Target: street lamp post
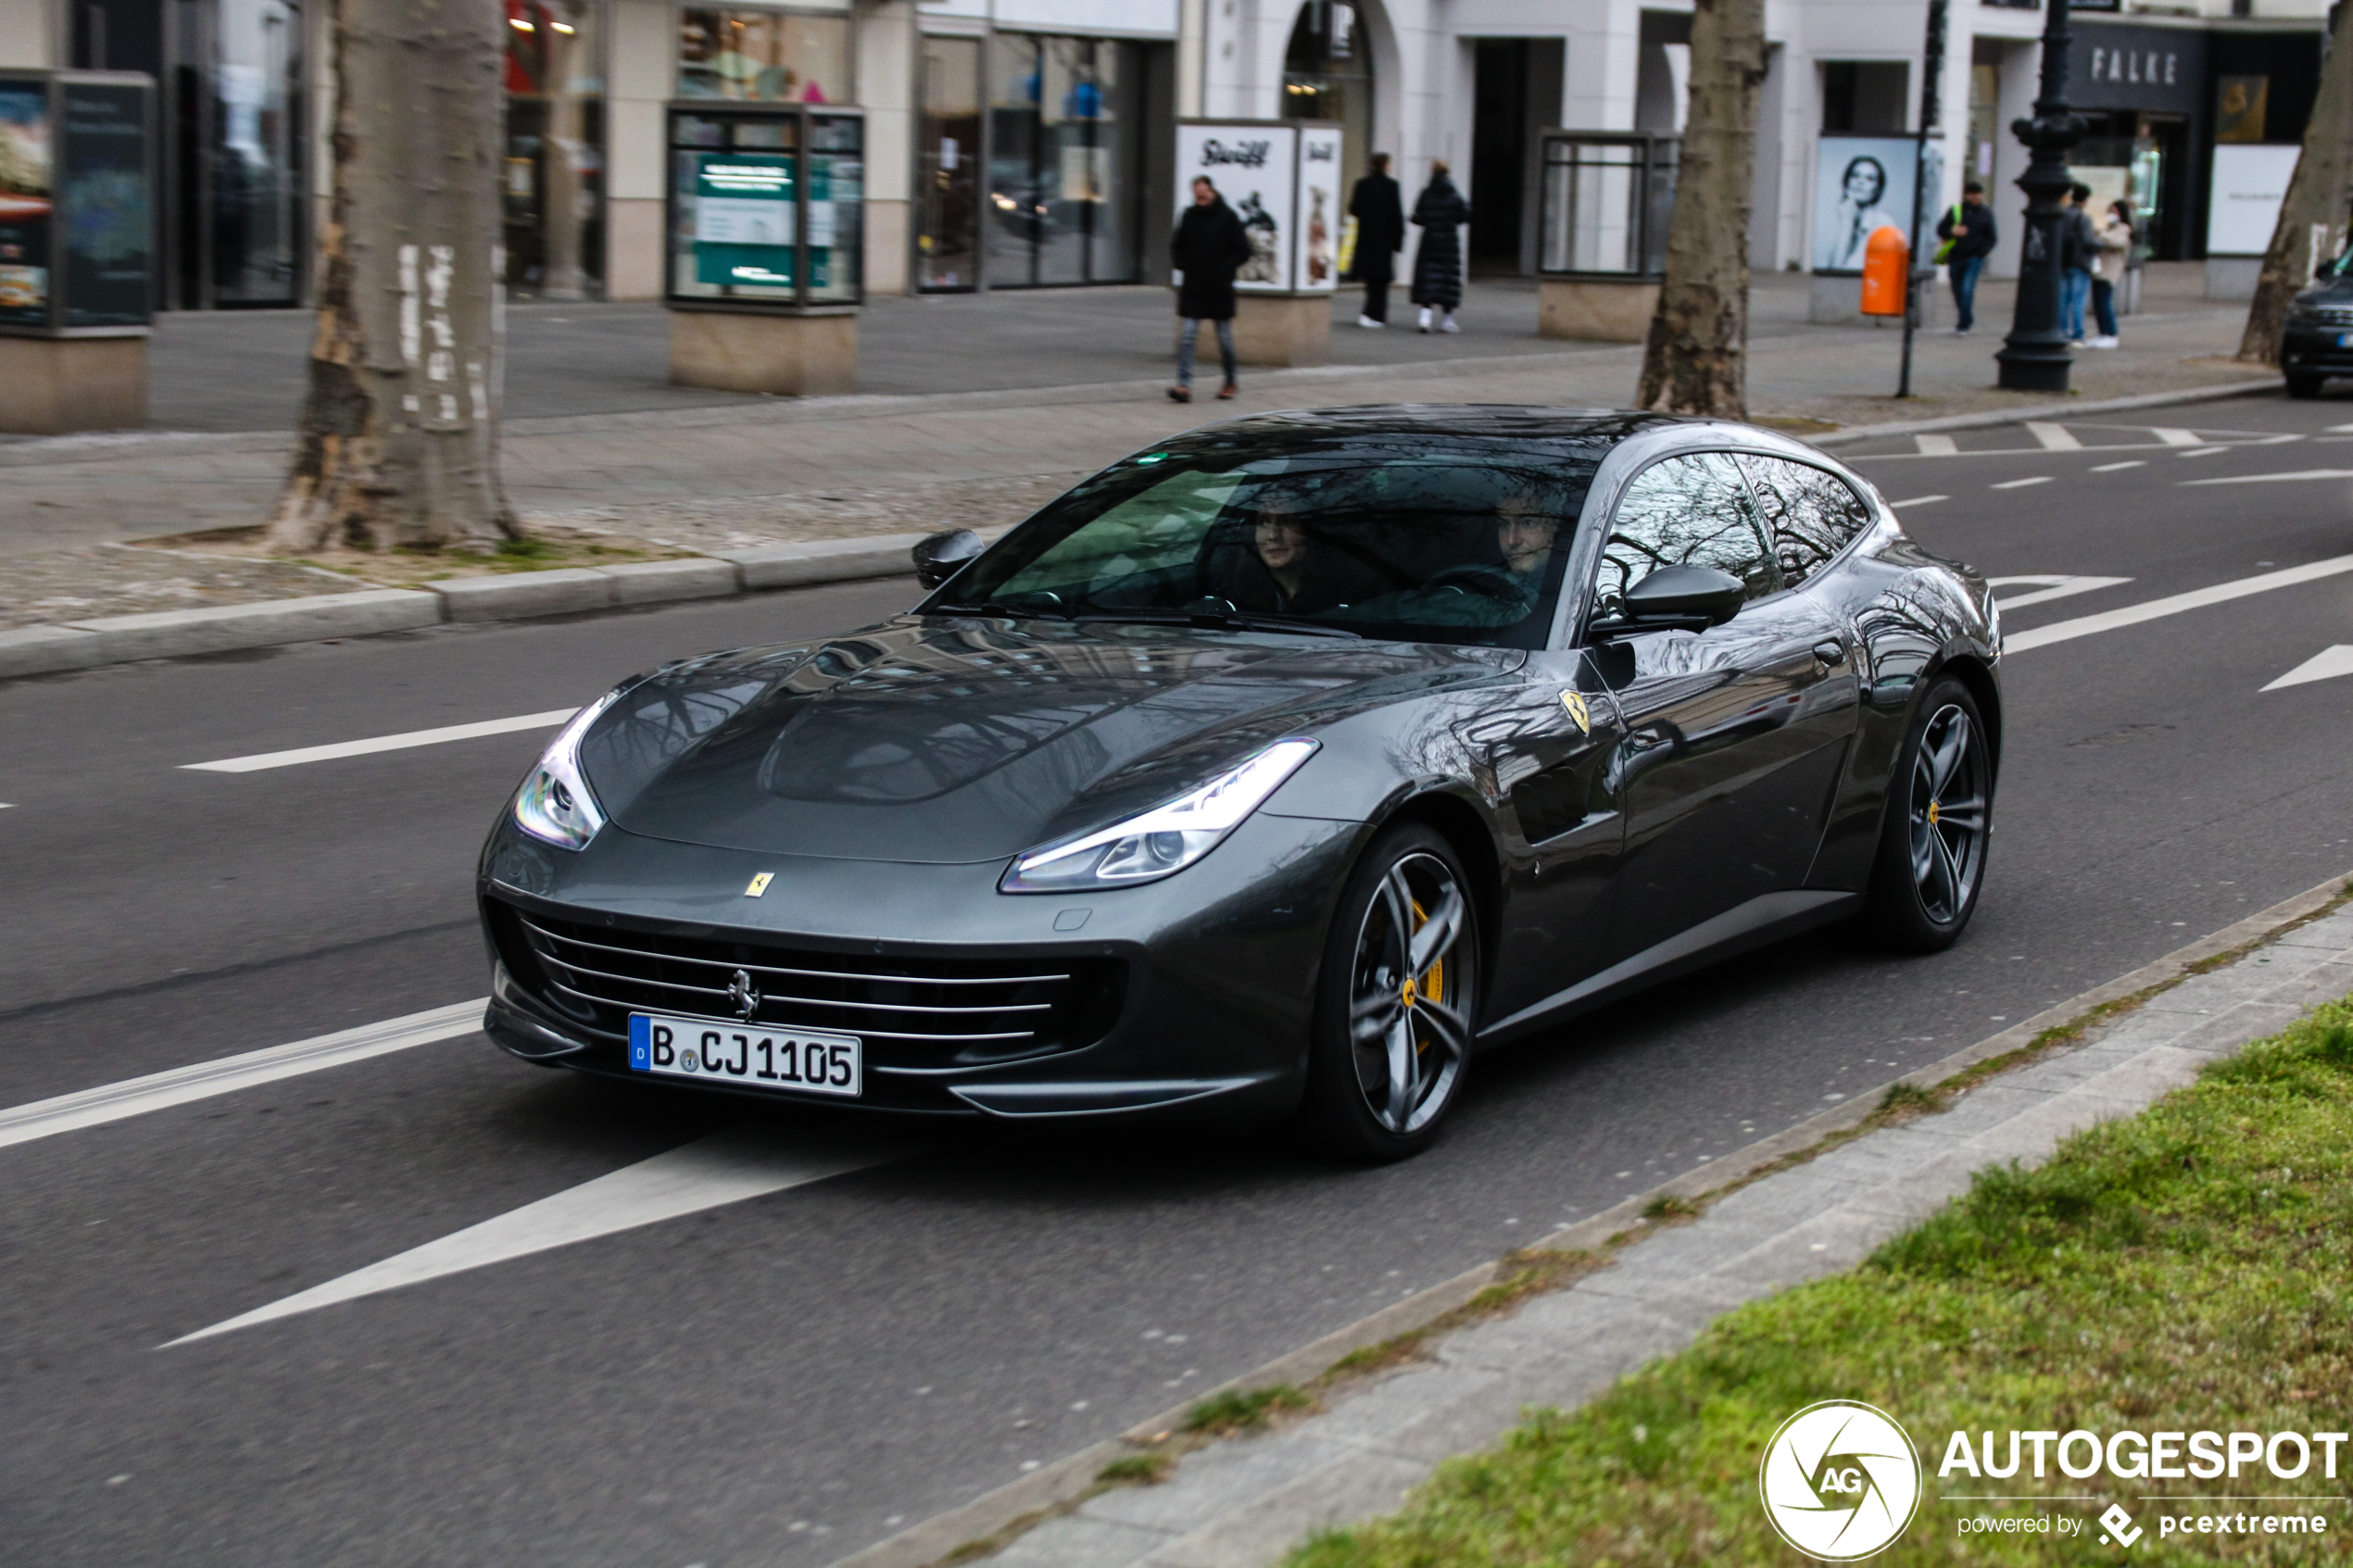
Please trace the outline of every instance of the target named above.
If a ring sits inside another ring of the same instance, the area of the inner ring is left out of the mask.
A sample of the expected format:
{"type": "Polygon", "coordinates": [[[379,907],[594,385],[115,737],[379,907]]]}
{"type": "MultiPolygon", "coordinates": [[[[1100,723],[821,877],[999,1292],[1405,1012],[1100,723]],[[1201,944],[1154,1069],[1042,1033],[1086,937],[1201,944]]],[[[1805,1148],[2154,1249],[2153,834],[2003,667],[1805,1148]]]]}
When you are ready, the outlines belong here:
{"type": "Polygon", "coordinates": [[[2029,196],[2012,330],[1995,357],[1999,364],[1998,385],[2007,389],[2044,392],[2067,392],[2073,358],[2060,326],[2059,232],[2066,214],[2065,198],[2073,181],[2065,155],[2080,139],[2086,125],[2067,102],[2068,0],[2045,0],[2047,19],[2042,39],[2040,91],[2032,119],[2013,121],[2012,131],[2032,153],[2027,170],[2016,182],[2029,196]]]}

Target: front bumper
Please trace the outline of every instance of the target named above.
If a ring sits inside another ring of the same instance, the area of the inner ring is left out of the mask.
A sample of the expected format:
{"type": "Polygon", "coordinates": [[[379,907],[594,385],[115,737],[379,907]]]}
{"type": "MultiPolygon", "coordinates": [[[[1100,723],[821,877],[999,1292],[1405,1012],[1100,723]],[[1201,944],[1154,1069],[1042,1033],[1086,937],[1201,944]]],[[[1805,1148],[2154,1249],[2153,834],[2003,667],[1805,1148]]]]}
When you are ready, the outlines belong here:
{"type": "Polygon", "coordinates": [[[2353,375],[2353,325],[2309,326],[2290,324],[2283,332],[2281,360],[2284,370],[2298,372],[2353,375]]]}
{"type": "MultiPolygon", "coordinates": [[[[1040,1037],[996,1060],[930,1038],[870,1040],[863,1094],[857,1101],[766,1089],[741,1091],[764,1098],[922,1113],[1025,1118],[1187,1110],[1241,1120],[1288,1112],[1302,1090],[1316,972],[1332,905],[1365,828],[1359,823],[1258,815],[1196,866],[1150,885],[1082,895],[1008,896],[995,890],[1003,863],[941,865],[781,857],[644,838],[610,826],[577,855],[539,845],[502,820],[483,854],[477,890],[495,971],[485,1032],[509,1052],[533,1061],[643,1081],[627,1064],[626,1002],[584,997],[561,979],[616,996],[629,994],[543,961],[549,930],[603,937],[609,968],[676,976],[693,972],[637,961],[636,950],[728,955],[813,972],[912,977],[889,996],[936,998],[942,985],[990,986],[996,982],[923,977],[1053,969],[1085,990],[1056,1005],[1040,1037]],[[762,897],[744,895],[753,874],[774,876],[762,897]]],[[[762,1007],[761,1026],[844,1029],[842,1010],[808,1011],[790,997],[762,1007]]],[[[682,985],[658,1010],[690,1016],[714,1016],[682,985]]],[[[960,1026],[901,1005],[928,1029],[960,1026]]],[[[663,1085],[726,1088],[665,1075],[663,1085]]],[[[980,990],[991,999],[1043,993],[980,990]]]]}

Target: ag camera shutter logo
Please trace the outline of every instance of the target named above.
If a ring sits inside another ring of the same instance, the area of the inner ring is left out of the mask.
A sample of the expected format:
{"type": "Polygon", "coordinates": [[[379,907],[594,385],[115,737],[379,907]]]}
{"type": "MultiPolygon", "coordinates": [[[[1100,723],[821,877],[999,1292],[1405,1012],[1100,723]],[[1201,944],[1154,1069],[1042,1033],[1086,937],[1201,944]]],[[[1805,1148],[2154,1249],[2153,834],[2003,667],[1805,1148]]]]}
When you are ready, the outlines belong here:
{"type": "Polygon", "coordinates": [[[1915,1513],[1921,1493],[1920,1463],[1909,1436],[1893,1418],[1867,1403],[1828,1399],[1805,1408],[1785,1421],[1768,1444],[1759,1472],[1759,1494],[1768,1518],[1784,1541],[1802,1553],[1821,1562],[1851,1562],[1873,1556],[1901,1537],[1915,1513]]]}

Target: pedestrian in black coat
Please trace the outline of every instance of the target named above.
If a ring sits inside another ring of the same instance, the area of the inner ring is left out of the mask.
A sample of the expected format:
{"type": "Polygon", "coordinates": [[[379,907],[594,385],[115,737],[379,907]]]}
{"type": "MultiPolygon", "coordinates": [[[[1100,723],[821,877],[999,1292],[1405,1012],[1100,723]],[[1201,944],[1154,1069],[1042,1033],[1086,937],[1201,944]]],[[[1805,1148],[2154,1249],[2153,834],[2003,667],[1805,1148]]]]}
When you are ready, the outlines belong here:
{"type": "Polygon", "coordinates": [[[1389,155],[1376,152],[1370,158],[1371,172],[1354,184],[1347,212],[1358,221],[1353,254],[1354,273],[1366,294],[1358,326],[1378,329],[1386,325],[1389,289],[1394,278],[1394,257],[1402,248],[1406,229],[1399,185],[1388,173],[1389,155]]]}
{"type": "Polygon", "coordinates": [[[1167,390],[1171,400],[1189,403],[1195,349],[1200,323],[1205,320],[1214,323],[1225,378],[1218,397],[1230,398],[1237,395],[1237,364],[1232,321],[1236,310],[1235,276],[1252,253],[1246,228],[1206,177],[1197,177],[1192,183],[1193,204],[1186,209],[1171,238],[1173,266],[1182,274],[1176,308],[1184,324],[1178,352],[1176,383],[1167,390]]]}
{"type": "Polygon", "coordinates": [[[1425,333],[1433,330],[1432,309],[1441,312],[1437,330],[1453,333],[1459,330],[1453,317],[1462,296],[1463,265],[1461,229],[1472,220],[1469,207],[1451,180],[1445,161],[1433,160],[1431,181],[1418,197],[1411,221],[1424,230],[1416,257],[1411,301],[1421,307],[1418,329],[1425,333]]]}

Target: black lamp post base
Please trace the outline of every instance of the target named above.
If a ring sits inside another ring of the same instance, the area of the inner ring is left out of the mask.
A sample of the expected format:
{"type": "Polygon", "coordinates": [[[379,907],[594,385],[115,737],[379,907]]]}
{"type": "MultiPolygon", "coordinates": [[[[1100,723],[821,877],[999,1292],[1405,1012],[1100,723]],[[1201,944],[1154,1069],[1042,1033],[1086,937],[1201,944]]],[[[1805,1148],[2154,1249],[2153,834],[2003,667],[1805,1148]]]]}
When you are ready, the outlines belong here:
{"type": "Polygon", "coordinates": [[[2070,390],[2070,375],[2074,358],[2062,345],[2009,345],[1994,354],[1999,367],[1996,383],[2001,389],[2061,394],[2070,390]]]}

